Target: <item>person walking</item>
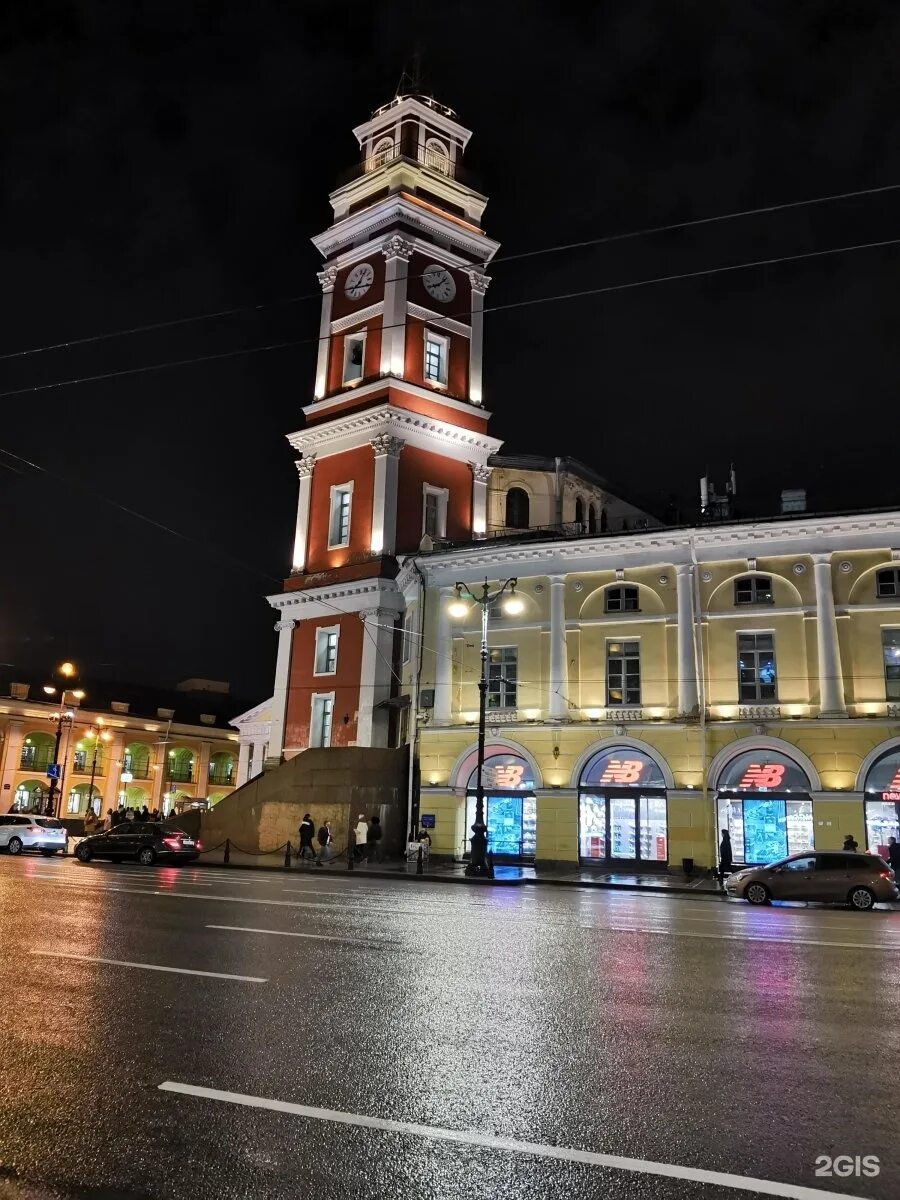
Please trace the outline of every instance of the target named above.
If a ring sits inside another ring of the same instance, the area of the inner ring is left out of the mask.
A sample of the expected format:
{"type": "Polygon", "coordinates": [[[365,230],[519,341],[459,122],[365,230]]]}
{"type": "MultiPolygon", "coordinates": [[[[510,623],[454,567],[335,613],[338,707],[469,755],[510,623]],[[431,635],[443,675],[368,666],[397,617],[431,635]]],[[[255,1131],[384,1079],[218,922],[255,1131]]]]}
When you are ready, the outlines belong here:
{"type": "Polygon", "coordinates": [[[313,843],[315,828],[311,815],[306,813],[299,827],[299,848],[298,857],[304,862],[308,851],[309,856],[317,865],[321,866],[315,851],[313,843]]]}
{"type": "Polygon", "coordinates": [[[360,813],[358,819],[354,832],[355,836],[355,858],[361,862],[366,862],[368,855],[368,826],[364,814],[360,813]]]}
{"type": "Polygon", "coordinates": [[[719,848],[719,881],[720,885],[724,885],[724,881],[727,875],[731,874],[733,869],[733,851],[729,832],[726,828],[721,831],[721,838],[719,848]]]}
{"type": "Polygon", "coordinates": [[[888,859],[890,867],[894,870],[895,874],[900,878],[900,846],[896,837],[892,836],[888,838],[888,859]]]}
{"type": "Polygon", "coordinates": [[[845,837],[842,849],[845,851],[856,853],[859,848],[858,844],[852,834],[847,834],[845,837]]]}
{"type": "Polygon", "coordinates": [[[321,865],[323,861],[328,862],[333,856],[333,838],[330,821],[326,820],[318,830],[317,839],[319,846],[319,860],[321,865]]]}
{"type": "Polygon", "coordinates": [[[381,842],[383,835],[383,829],[381,825],[379,816],[373,815],[369,823],[368,835],[369,855],[370,861],[374,861],[381,862],[383,858],[381,850],[381,842]]]}

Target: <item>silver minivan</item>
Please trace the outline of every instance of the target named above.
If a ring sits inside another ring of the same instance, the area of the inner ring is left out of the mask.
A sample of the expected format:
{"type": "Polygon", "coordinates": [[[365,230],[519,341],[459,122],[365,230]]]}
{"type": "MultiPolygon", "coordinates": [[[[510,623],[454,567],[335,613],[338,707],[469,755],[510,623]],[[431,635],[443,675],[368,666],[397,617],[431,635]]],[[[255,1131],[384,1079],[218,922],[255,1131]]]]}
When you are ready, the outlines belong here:
{"type": "Polygon", "coordinates": [[[894,872],[882,858],[874,854],[824,851],[799,853],[765,866],[744,869],[729,875],[725,881],[725,889],[728,896],[742,898],[755,905],[767,904],[772,900],[816,901],[847,905],[860,911],[870,911],[876,903],[897,900],[899,895],[894,872]]]}

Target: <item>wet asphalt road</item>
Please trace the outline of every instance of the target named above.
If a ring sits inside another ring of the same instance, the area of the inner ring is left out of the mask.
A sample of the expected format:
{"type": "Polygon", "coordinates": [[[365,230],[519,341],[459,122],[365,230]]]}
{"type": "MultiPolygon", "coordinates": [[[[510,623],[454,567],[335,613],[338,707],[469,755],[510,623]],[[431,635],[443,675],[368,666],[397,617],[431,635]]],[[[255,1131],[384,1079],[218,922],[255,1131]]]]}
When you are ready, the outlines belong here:
{"type": "Polygon", "coordinates": [[[0,1197],[366,1198],[545,1197],[701,1200],[742,1195],[900,1197],[898,1131],[900,913],[777,907],[760,911],[726,901],[549,888],[511,889],[204,868],[160,869],[1,857],[3,971],[0,1088],[0,1197]],[[819,1155],[876,1155],[880,1172],[875,1178],[815,1178],[819,1155]],[[738,1189],[721,1174],[768,1182],[738,1189]],[[258,1107],[259,1101],[301,1106],[300,1112],[258,1107]]]}

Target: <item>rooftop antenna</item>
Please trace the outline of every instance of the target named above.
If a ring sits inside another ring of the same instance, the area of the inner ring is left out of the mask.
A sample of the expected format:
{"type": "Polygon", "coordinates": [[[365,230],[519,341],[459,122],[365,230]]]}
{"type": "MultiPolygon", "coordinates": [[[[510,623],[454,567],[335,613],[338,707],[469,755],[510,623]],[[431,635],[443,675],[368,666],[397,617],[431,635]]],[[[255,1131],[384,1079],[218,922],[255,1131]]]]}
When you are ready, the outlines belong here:
{"type": "Polygon", "coordinates": [[[421,45],[417,44],[411,56],[400,75],[396,89],[395,94],[399,96],[409,92],[415,95],[423,94],[422,71],[422,54],[421,45]]]}

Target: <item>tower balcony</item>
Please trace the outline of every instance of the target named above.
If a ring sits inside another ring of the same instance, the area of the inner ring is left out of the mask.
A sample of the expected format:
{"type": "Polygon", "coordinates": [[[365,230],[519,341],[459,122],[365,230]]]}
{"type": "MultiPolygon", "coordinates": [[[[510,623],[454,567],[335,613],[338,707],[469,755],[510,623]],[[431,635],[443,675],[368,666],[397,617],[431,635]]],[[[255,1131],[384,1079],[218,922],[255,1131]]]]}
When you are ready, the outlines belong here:
{"type": "Polygon", "coordinates": [[[452,180],[476,192],[481,192],[481,182],[475,174],[458,162],[454,162],[445,155],[438,154],[426,147],[409,147],[396,144],[358,162],[339,175],[335,185],[339,189],[357,180],[380,172],[387,175],[387,169],[395,165],[404,165],[419,168],[439,179],[452,180]]]}

